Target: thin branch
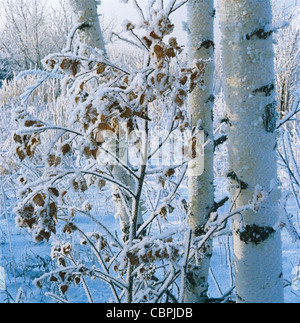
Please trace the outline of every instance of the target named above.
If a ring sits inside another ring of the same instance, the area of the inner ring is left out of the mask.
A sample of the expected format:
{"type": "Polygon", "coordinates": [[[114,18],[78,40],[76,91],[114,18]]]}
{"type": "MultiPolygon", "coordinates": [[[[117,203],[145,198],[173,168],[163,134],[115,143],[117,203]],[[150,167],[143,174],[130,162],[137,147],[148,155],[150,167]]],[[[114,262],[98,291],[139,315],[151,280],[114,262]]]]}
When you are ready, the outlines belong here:
{"type": "Polygon", "coordinates": [[[284,158],[278,149],[277,148],[277,152],[285,165],[291,177],[293,177],[298,187],[299,186],[300,188],[300,184],[297,180],[289,165],[288,166],[288,161],[284,158]]]}
{"type": "Polygon", "coordinates": [[[65,303],[68,304],[70,303],[66,300],[62,298],[57,295],[50,292],[46,292],[45,295],[47,297],[53,298],[55,300],[61,303],[65,303]]]}
{"type": "Polygon", "coordinates": [[[51,184],[53,184],[60,179],[66,176],[77,173],[81,173],[85,175],[90,175],[98,177],[111,183],[116,185],[121,188],[127,192],[134,198],[137,196],[127,187],[120,182],[110,177],[105,176],[101,174],[95,172],[82,170],[68,170],[70,171],[65,171],[65,172],[52,178],[51,180],[51,184]]]}
{"type": "Polygon", "coordinates": [[[148,160],[150,160],[160,149],[167,141],[170,137],[170,136],[175,129],[174,127],[173,129],[174,123],[174,118],[172,118],[171,125],[169,128],[168,134],[166,136],[162,141],[157,147],[157,148],[152,151],[152,153],[148,156],[148,160]]]}
{"type": "MultiPolygon", "coordinates": [[[[109,274],[109,272],[100,254],[95,246],[85,233],[76,226],[77,231],[81,234],[90,246],[97,258],[99,263],[108,276],[109,274]]],[[[111,279],[108,279],[108,283],[110,286],[117,302],[120,303],[120,300],[116,290],[114,284],[111,279]]]]}
{"type": "MultiPolygon", "coordinates": [[[[117,244],[119,248],[123,249],[123,247],[121,243],[119,241],[111,232],[104,224],[99,221],[91,214],[75,207],[73,207],[73,209],[87,216],[88,217],[95,223],[103,230],[105,231],[105,232],[110,238],[113,242],[117,244]]],[[[63,208],[68,209],[68,206],[60,206],[60,210],[61,209],[63,208]]]]}
{"type": "Polygon", "coordinates": [[[181,174],[180,180],[179,181],[171,193],[164,199],[163,203],[159,206],[157,204],[155,211],[153,212],[151,217],[145,222],[143,224],[139,229],[137,233],[137,236],[141,236],[140,235],[153,221],[159,214],[159,211],[162,205],[164,205],[170,202],[175,197],[176,193],[182,182],[184,178],[188,168],[186,164],[181,174]]]}
{"type": "Polygon", "coordinates": [[[144,15],[143,11],[137,1],[138,0],[133,0],[133,4],[134,4],[137,10],[140,14],[143,21],[144,21],[146,20],[144,15]]]}
{"type": "Polygon", "coordinates": [[[34,197],[35,194],[41,190],[40,184],[41,186],[47,182],[49,182],[50,185],[54,185],[54,183],[69,175],[80,173],[84,175],[91,175],[97,177],[98,177],[111,183],[116,185],[124,190],[135,199],[136,199],[136,195],[126,186],[110,177],[105,176],[96,172],[88,171],[78,169],[80,170],[68,170],[61,173],[51,178],[43,178],[38,181],[30,183],[26,185],[25,185],[24,189],[28,188],[37,187],[37,188],[28,195],[23,201],[25,205],[30,199],[34,197]]]}
{"type": "Polygon", "coordinates": [[[177,0],[171,0],[169,4],[167,10],[168,8],[168,12],[167,16],[168,16],[173,12],[175,4],[176,4],[177,0]]]}
{"type": "Polygon", "coordinates": [[[170,14],[174,12],[180,8],[188,2],[188,0],[183,0],[183,1],[175,6],[174,7],[170,12],[170,14]]]}
{"type": "Polygon", "coordinates": [[[296,99],[297,100],[295,100],[292,108],[290,112],[290,113],[281,120],[277,125],[277,129],[278,129],[284,124],[288,121],[299,112],[300,112],[300,107],[299,109],[300,101],[300,94],[298,93],[297,92],[296,99]]]}
{"type": "Polygon", "coordinates": [[[181,278],[181,283],[180,292],[179,303],[183,303],[184,299],[185,286],[185,282],[187,270],[189,256],[191,244],[192,236],[192,229],[191,229],[186,233],[185,238],[185,243],[184,241],[185,246],[184,259],[182,267],[181,278]]]}
{"type": "Polygon", "coordinates": [[[46,125],[43,127],[37,127],[23,128],[17,131],[17,134],[22,134],[37,133],[41,133],[47,130],[59,130],[75,134],[82,137],[84,136],[83,134],[79,132],[68,128],[52,125],[46,125]]]}
{"type": "Polygon", "coordinates": [[[131,29],[130,31],[133,36],[137,39],[146,50],[148,53],[149,51],[149,49],[145,44],[139,37],[139,36],[135,34],[133,30],[131,29]]]}
{"type": "Polygon", "coordinates": [[[173,281],[173,280],[176,275],[175,269],[173,264],[170,261],[169,263],[170,265],[169,274],[162,286],[158,291],[157,293],[158,295],[155,301],[156,304],[162,296],[165,292],[166,293],[169,287],[173,281]]]}
{"type": "Polygon", "coordinates": [[[144,45],[143,47],[138,45],[138,44],[133,41],[132,41],[129,39],[125,38],[114,32],[111,34],[115,36],[120,40],[123,41],[140,49],[144,49],[144,45]]]}
{"type": "MultiPolygon", "coordinates": [[[[38,80],[36,82],[34,85],[26,87],[25,90],[25,92],[20,96],[22,104],[22,105],[26,106],[27,102],[28,102],[29,98],[36,89],[38,88],[46,81],[50,78],[57,78],[58,66],[55,70],[50,73],[42,72],[43,76],[38,80]]],[[[23,75],[25,74],[20,73],[17,79],[23,75]]]]}
{"type": "MultiPolygon", "coordinates": [[[[91,293],[89,289],[86,281],[83,275],[81,276],[81,280],[83,287],[84,290],[88,299],[89,303],[94,303],[91,293]]],[[[74,266],[76,266],[76,262],[75,261],[71,255],[69,255],[72,263],[73,263],[74,266]]]]}
{"type": "Polygon", "coordinates": [[[120,188],[121,188],[127,192],[135,199],[136,199],[136,194],[130,190],[130,188],[124,185],[120,182],[111,178],[102,175],[98,173],[87,171],[83,171],[79,171],[83,173],[84,174],[89,175],[93,175],[99,177],[112,183],[116,185],[120,188]]]}
{"type": "Polygon", "coordinates": [[[222,291],[218,282],[215,276],[211,267],[210,265],[209,272],[209,273],[211,277],[215,284],[215,285],[219,292],[221,296],[223,295],[222,291]]]}
{"type": "Polygon", "coordinates": [[[125,170],[137,180],[139,180],[139,177],[125,164],[116,156],[108,150],[104,148],[101,146],[98,147],[110,156],[115,159],[115,160],[118,164],[118,165],[122,166],[125,170]]]}
{"type": "Polygon", "coordinates": [[[300,182],[300,175],[298,171],[297,165],[295,159],[294,154],[292,150],[289,133],[286,130],[283,136],[283,144],[286,143],[287,149],[287,153],[289,157],[290,162],[294,171],[294,176],[297,180],[298,186],[300,182]]]}
{"type": "Polygon", "coordinates": [[[237,214],[241,214],[241,212],[243,212],[253,208],[252,204],[248,204],[237,208],[233,211],[231,211],[222,216],[222,217],[213,223],[210,224],[210,228],[207,232],[201,239],[197,245],[197,250],[201,249],[204,245],[210,238],[214,233],[218,231],[227,220],[237,214]]]}

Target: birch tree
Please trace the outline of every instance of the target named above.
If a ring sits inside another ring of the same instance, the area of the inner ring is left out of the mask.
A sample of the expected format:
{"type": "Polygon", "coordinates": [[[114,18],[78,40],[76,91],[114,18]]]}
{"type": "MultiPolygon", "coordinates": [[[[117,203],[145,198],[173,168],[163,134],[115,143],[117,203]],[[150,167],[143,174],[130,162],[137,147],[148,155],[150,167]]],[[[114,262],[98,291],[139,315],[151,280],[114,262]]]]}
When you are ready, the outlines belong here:
{"type": "MultiPolygon", "coordinates": [[[[213,0],[206,1],[198,0],[189,0],[188,5],[189,45],[189,60],[191,65],[197,60],[201,67],[203,74],[203,78],[202,82],[197,84],[190,94],[188,102],[188,109],[191,120],[192,127],[196,133],[200,131],[204,132],[205,141],[211,141],[205,146],[204,153],[204,172],[200,171],[201,165],[194,168],[194,162],[189,163],[189,222],[192,228],[194,237],[198,237],[202,235],[214,204],[214,185],[213,187],[214,173],[213,162],[214,158],[213,137],[213,113],[214,97],[213,93],[214,75],[214,19],[215,13],[213,0]]],[[[198,264],[192,267],[187,276],[185,302],[205,302],[207,298],[208,280],[208,275],[212,250],[211,240],[209,240],[203,249],[199,251],[198,260],[198,264]]]]}
{"type": "Polygon", "coordinates": [[[233,207],[239,207],[253,200],[253,208],[241,213],[234,218],[233,228],[237,302],[283,302],[282,260],[281,251],[281,236],[278,224],[279,218],[277,180],[276,151],[276,110],[273,60],[274,56],[272,42],[272,14],[270,1],[246,0],[220,0],[220,22],[222,30],[223,61],[225,80],[225,93],[227,108],[227,116],[229,143],[229,168],[230,190],[233,207]]]}

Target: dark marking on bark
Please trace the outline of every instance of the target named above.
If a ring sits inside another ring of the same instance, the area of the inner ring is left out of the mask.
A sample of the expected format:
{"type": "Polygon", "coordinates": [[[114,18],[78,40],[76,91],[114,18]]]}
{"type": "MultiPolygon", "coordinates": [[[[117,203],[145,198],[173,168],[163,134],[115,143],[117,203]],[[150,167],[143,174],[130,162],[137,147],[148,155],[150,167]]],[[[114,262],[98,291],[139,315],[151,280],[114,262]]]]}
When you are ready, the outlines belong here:
{"type": "Polygon", "coordinates": [[[208,138],[210,136],[208,131],[204,130],[206,129],[201,129],[204,133],[205,137],[208,138]]]}
{"type": "Polygon", "coordinates": [[[218,202],[214,202],[214,204],[212,208],[210,210],[210,214],[214,212],[215,212],[226,203],[229,199],[228,195],[227,197],[224,198],[218,202]]]}
{"type": "Polygon", "coordinates": [[[244,300],[237,292],[236,295],[237,300],[239,300],[241,302],[245,302],[245,298],[244,300]]]}
{"type": "Polygon", "coordinates": [[[220,145],[222,144],[228,140],[228,135],[223,135],[218,138],[219,139],[214,140],[214,150],[220,145]]]}
{"type": "Polygon", "coordinates": [[[197,226],[196,226],[193,233],[195,237],[199,237],[205,234],[206,233],[205,229],[205,225],[199,225],[197,226]]]}
{"type": "Polygon", "coordinates": [[[90,24],[85,22],[86,23],[81,24],[78,28],[78,30],[82,30],[86,28],[90,28],[92,26],[90,24]]]}
{"type": "Polygon", "coordinates": [[[238,177],[237,175],[234,171],[230,171],[227,173],[227,177],[236,182],[237,182],[241,189],[243,190],[247,189],[249,185],[238,177]]]}
{"type": "Polygon", "coordinates": [[[242,231],[238,230],[237,229],[237,233],[239,236],[241,241],[245,242],[246,244],[253,243],[256,245],[258,245],[266,240],[275,233],[275,230],[271,227],[262,227],[254,224],[252,225],[246,225],[244,229],[242,231]]]}
{"type": "Polygon", "coordinates": [[[195,275],[193,275],[193,272],[189,271],[188,273],[187,271],[186,278],[190,286],[195,287],[196,287],[195,275]]]}
{"type": "Polygon", "coordinates": [[[246,40],[250,40],[254,38],[255,37],[257,37],[259,39],[266,39],[270,36],[272,35],[273,31],[266,31],[262,28],[258,28],[260,29],[257,29],[253,32],[245,35],[246,40]]]}
{"type": "Polygon", "coordinates": [[[204,40],[203,40],[200,45],[198,49],[199,51],[203,46],[203,48],[208,49],[211,47],[212,47],[214,51],[215,47],[215,45],[213,41],[208,39],[204,40]]]}
{"type": "Polygon", "coordinates": [[[122,227],[123,241],[125,243],[129,240],[130,226],[126,225],[125,225],[122,227]]]}
{"type": "Polygon", "coordinates": [[[121,197],[120,194],[116,193],[117,194],[113,194],[114,197],[117,202],[121,201],[121,197]]]}
{"type": "Polygon", "coordinates": [[[276,107],[276,102],[274,102],[267,105],[264,110],[265,110],[263,115],[262,117],[266,131],[269,132],[273,133],[276,129],[277,114],[276,107]]]}
{"type": "Polygon", "coordinates": [[[225,123],[230,126],[232,126],[232,124],[229,119],[230,118],[226,117],[222,119],[221,119],[220,123],[225,123]]]}
{"type": "Polygon", "coordinates": [[[212,15],[211,15],[214,19],[216,16],[216,9],[213,9],[212,15]]]}
{"type": "Polygon", "coordinates": [[[266,85],[259,88],[253,91],[253,93],[264,93],[266,97],[267,96],[271,96],[272,92],[275,88],[275,85],[273,84],[269,84],[271,85],[266,85]]]}
{"type": "Polygon", "coordinates": [[[192,266],[186,274],[187,290],[192,291],[196,288],[200,286],[203,289],[201,293],[200,297],[205,297],[206,299],[206,294],[208,290],[208,284],[206,278],[207,277],[201,276],[201,267],[199,266],[192,266]]]}
{"type": "Polygon", "coordinates": [[[214,103],[215,99],[215,97],[213,94],[209,96],[209,97],[205,102],[206,104],[210,103],[214,103]]]}

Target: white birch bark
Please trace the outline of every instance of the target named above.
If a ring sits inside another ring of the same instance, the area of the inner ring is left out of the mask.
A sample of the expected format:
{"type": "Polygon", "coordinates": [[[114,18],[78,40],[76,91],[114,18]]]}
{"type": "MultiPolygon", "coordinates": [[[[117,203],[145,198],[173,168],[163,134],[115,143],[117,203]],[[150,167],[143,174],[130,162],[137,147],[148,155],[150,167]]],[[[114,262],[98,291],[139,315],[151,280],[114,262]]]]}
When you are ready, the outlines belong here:
{"type": "Polygon", "coordinates": [[[274,76],[272,36],[271,28],[272,18],[270,0],[219,0],[223,53],[223,64],[225,79],[225,93],[227,109],[229,144],[229,159],[230,169],[228,176],[231,181],[230,189],[232,202],[236,208],[252,200],[257,184],[263,189],[267,197],[257,212],[250,210],[242,213],[234,219],[233,229],[237,301],[246,303],[253,302],[283,302],[282,260],[280,231],[278,227],[279,215],[278,201],[276,155],[275,149],[276,107],[274,88],[274,76]]]}
{"type": "MultiPolygon", "coordinates": [[[[134,206],[134,201],[132,197],[127,193],[121,190],[116,186],[114,187],[115,193],[115,200],[117,208],[117,215],[120,219],[121,228],[123,235],[123,240],[128,242],[130,234],[130,228],[132,224],[132,214],[134,206]]],[[[128,165],[128,148],[127,135],[120,125],[119,130],[119,137],[118,142],[114,141],[113,140],[113,144],[108,147],[108,150],[111,150],[114,155],[117,156],[124,165],[128,165]]],[[[136,192],[137,186],[137,180],[124,169],[123,166],[117,163],[113,166],[112,173],[114,178],[128,187],[132,192],[136,192]]],[[[137,230],[143,223],[142,211],[144,203],[140,199],[138,209],[137,224],[136,222],[137,230]]]]}
{"type": "Polygon", "coordinates": [[[105,45],[100,25],[99,18],[97,10],[97,4],[95,0],[69,0],[70,5],[73,11],[74,16],[76,21],[74,22],[80,26],[78,32],[80,42],[94,48],[99,48],[105,52],[105,45]]]}
{"type": "MultiPolygon", "coordinates": [[[[189,164],[189,169],[188,173],[189,177],[189,222],[193,231],[193,236],[196,237],[202,235],[214,203],[214,189],[213,182],[214,178],[213,161],[214,154],[213,139],[213,112],[214,98],[213,94],[214,74],[214,17],[215,13],[213,0],[189,0],[188,5],[189,43],[189,56],[190,66],[198,59],[205,61],[203,78],[204,84],[200,84],[190,93],[188,104],[193,128],[201,126],[199,130],[204,131],[205,141],[211,140],[211,144],[206,145],[204,152],[204,170],[203,174],[199,176],[197,169],[191,169],[192,163],[189,164]]],[[[201,303],[207,301],[208,276],[212,251],[212,243],[209,241],[199,256],[198,263],[188,272],[186,280],[185,302],[194,303],[201,303]]]]}

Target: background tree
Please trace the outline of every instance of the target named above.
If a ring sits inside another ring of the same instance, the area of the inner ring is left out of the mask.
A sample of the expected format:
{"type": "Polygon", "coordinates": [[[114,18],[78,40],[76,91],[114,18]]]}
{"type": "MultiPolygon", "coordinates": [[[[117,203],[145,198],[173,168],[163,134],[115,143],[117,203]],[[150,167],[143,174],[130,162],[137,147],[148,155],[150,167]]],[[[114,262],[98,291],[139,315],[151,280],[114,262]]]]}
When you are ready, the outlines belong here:
{"type": "MultiPolygon", "coordinates": [[[[48,8],[46,1],[10,0],[2,0],[2,10],[4,11],[3,26],[1,32],[1,43],[0,41],[1,57],[10,59],[11,65],[11,71],[17,73],[24,69],[37,68],[42,68],[41,60],[50,52],[55,52],[61,50],[65,43],[68,32],[68,21],[64,21],[68,15],[64,13],[64,19],[58,19],[59,15],[54,16],[55,12],[48,8]]],[[[64,8],[61,5],[62,13],[64,8]]]]}
{"type": "Polygon", "coordinates": [[[281,255],[281,234],[278,226],[279,216],[278,203],[279,195],[277,187],[277,161],[275,148],[276,140],[276,116],[275,85],[273,60],[274,56],[272,40],[272,9],[269,1],[229,0],[219,1],[222,36],[224,77],[225,75],[225,93],[227,108],[229,147],[229,174],[231,199],[233,206],[237,207],[246,204],[256,196],[254,201],[263,200],[261,207],[257,209],[255,201],[252,209],[241,213],[235,217],[233,227],[237,302],[283,302],[282,260],[281,255]]]}
{"type": "Polygon", "coordinates": [[[275,47],[275,62],[276,82],[276,86],[278,97],[278,110],[281,116],[282,117],[289,113],[295,99],[294,94],[299,88],[300,82],[300,69],[298,64],[300,57],[300,33],[298,24],[299,16],[299,9],[296,8],[293,10],[284,6],[277,6],[274,7],[275,16],[275,20],[282,23],[285,27],[280,29],[275,35],[276,44],[275,47]]]}

